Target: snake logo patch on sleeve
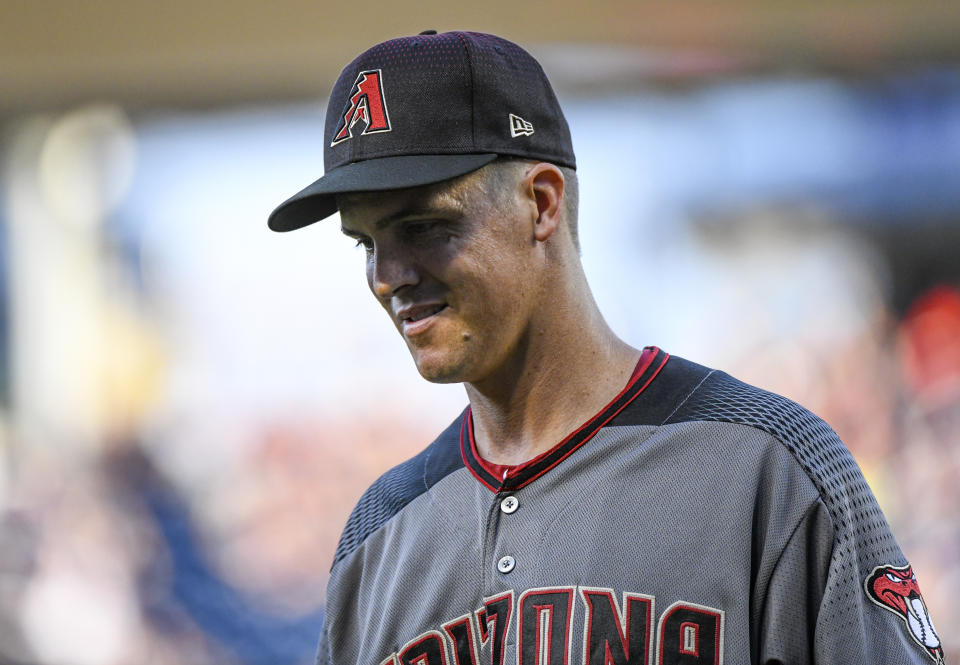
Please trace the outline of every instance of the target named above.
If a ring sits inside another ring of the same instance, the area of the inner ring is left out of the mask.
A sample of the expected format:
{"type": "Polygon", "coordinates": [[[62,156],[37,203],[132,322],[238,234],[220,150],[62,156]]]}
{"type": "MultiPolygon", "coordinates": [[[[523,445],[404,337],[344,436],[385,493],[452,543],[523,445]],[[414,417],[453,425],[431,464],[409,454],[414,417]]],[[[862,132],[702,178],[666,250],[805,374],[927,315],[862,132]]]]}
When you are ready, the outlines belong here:
{"type": "Polygon", "coordinates": [[[944,663],[944,654],[943,649],[920,591],[917,579],[910,565],[900,567],[884,565],[876,567],[864,582],[864,588],[869,598],[878,605],[900,616],[905,623],[912,637],[931,657],[938,664],[944,663]]]}

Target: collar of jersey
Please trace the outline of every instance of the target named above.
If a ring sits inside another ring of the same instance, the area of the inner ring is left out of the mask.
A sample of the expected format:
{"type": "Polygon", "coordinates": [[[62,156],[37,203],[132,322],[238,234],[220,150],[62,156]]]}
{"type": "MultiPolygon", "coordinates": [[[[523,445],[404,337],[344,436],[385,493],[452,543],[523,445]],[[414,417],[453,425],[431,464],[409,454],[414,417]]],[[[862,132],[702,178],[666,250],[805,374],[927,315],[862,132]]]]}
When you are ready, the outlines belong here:
{"type": "Polygon", "coordinates": [[[669,359],[669,354],[652,345],[644,349],[634,372],[625,388],[609,403],[590,419],[552,448],[525,463],[513,466],[496,465],[483,459],[476,448],[471,408],[466,409],[461,420],[460,443],[461,452],[465,465],[477,480],[493,492],[514,491],[532,482],[556,466],[584,444],[640,394],[654,379],[669,359]]]}

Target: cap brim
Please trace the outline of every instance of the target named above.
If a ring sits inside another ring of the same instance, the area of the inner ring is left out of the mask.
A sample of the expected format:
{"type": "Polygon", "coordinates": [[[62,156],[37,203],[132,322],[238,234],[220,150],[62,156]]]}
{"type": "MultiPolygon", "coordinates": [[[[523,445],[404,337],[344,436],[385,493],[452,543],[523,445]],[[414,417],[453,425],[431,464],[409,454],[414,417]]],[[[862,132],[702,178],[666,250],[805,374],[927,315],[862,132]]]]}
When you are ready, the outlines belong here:
{"type": "Polygon", "coordinates": [[[430,155],[405,155],[371,159],[342,166],[331,171],[278,206],[269,216],[268,227],[275,231],[288,231],[298,229],[330,216],[337,211],[335,195],[350,192],[381,191],[421,186],[435,183],[469,173],[493,161],[498,155],[493,153],[478,154],[430,155]]]}

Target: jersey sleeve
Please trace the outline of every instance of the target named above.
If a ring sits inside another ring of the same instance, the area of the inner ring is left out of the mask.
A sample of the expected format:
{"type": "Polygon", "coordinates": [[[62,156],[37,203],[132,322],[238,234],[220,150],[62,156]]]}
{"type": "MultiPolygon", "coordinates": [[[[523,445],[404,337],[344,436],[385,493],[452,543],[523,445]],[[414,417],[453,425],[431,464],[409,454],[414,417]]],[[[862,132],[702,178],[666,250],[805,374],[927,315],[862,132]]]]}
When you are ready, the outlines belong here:
{"type": "Polygon", "coordinates": [[[815,663],[813,656],[816,627],[829,568],[833,542],[833,528],[829,513],[822,502],[818,500],[813,502],[792,533],[773,570],[761,599],[762,607],[758,630],[760,663],[815,663]]]}
{"type": "MultiPolygon", "coordinates": [[[[818,499],[812,506],[792,534],[772,574],[763,603],[759,633],[759,650],[761,663],[815,663],[819,664],[846,663],[882,664],[886,663],[928,665],[944,662],[939,643],[919,592],[912,602],[906,594],[906,614],[900,614],[874,598],[869,581],[873,573],[861,580],[851,549],[836,544],[834,523],[825,504],[818,499]]],[[[886,577],[886,569],[903,571],[910,566],[902,565],[877,567],[888,589],[896,585],[886,577]]],[[[911,586],[909,582],[897,581],[901,588],[911,586]]],[[[891,571],[891,577],[904,578],[891,571]]]]}
{"type": "MultiPolygon", "coordinates": [[[[854,662],[928,665],[944,663],[943,651],[922,598],[917,590],[914,598],[899,596],[904,603],[903,611],[897,608],[896,595],[890,595],[886,598],[875,598],[870,586],[871,574],[863,581],[850,574],[851,564],[842,554],[836,553],[831,559],[823,597],[820,604],[814,639],[816,663],[854,662]],[[843,608],[848,621],[844,623],[838,622],[836,607],[843,608]]],[[[888,565],[877,566],[877,571],[909,570],[911,566],[905,564],[896,566],[888,565]]],[[[912,585],[917,588],[916,580],[911,571],[912,585]]]]}
{"type": "Polygon", "coordinates": [[[316,665],[331,665],[331,660],[329,650],[327,626],[325,622],[321,629],[320,634],[316,657],[316,665]]]}
{"type": "Polygon", "coordinates": [[[766,587],[753,600],[763,606],[755,641],[764,662],[833,664],[943,663],[943,651],[921,594],[917,579],[893,536],[885,518],[857,463],[833,430],[819,418],[787,398],[747,385],[721,372],[713,372],[675,415],[672,420],[707,420],[745,425],[765,431],[789,451],[795,463],[795,472],[805,474],[816,490],[817,498],[802,515],[778,558],[766,587]]]}

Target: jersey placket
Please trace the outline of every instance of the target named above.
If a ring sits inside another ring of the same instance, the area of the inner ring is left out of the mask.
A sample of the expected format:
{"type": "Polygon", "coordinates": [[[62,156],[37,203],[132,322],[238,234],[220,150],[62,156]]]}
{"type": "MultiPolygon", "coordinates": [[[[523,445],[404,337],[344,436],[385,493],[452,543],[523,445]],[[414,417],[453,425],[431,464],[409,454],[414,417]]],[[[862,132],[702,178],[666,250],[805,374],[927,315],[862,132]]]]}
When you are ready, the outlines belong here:
{"type": "Polygon", "coordinates": [[[526,516],[519,495],[520,491],[513,492],[501,490],[491,496],[487,514],[484,544],[484,596],[489,597],[510,589],[525,589],[536,576],[540,561],[528,543],[533,531],[539,531],[538,526],[526,516]]]}

